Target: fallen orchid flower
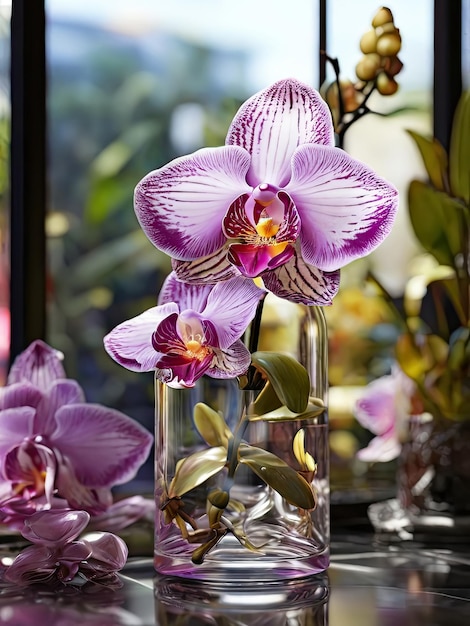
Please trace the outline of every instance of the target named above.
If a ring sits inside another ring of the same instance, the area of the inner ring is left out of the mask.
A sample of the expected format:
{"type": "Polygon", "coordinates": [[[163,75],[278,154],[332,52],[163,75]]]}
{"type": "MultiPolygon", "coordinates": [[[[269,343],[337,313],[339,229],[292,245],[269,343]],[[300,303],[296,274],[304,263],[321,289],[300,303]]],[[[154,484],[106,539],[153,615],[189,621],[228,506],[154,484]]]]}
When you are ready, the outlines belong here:
{"type": "Polygon", "coordinates": [[[36,512],[26,520],[22,535],[33,544],[19,553],[4,574],[4,580],[19,586],[25,586],[39,583],[82,586],[88,582],[107,584],[117,584],[115,573],[123,568],[127,559],[127,547],[122,539],[110,533],[96,533],[77,539],[89,522],[90,516],[86,511],[54,510],[36,512]]]}
{"type": "Polygon", "coordinates": [[[111,487],[129,481],[148,456],[153,438],[146,429],[124,414],[97,404],[86,403],[82,389],[76,381],[66,378],[60,354],[42,341],[35,341],[16,359],[11,368],[6,386],[0,389],[0,520],[12,527],[21,528],[24,519],[36,511],[45,508],[70,508],[87,510],[92,515],[104,512],[113,502],[111,487]]]}
{"type": "Polygon", "coordinates": [[[281,297],[310,305],[330,304],[339,287],[339,269],[354,260],[368,254],[380,244],[390,232],[397,209],[397,190],[369,168],[334,146],[334,130],[329,109],[319,94],[308,86],[292,79],[280,81],[253,96],[243,104],[233,120],[223,147],[207,148],[177,159],[144,177],[135,189],[135,212],[142,228],[152,243],[174,259],[173,266],[179,277],[187,282],[215,282],[232,276],[261,277],[266,288],[281,297]]]}
{"type": "Polygon", "coordinates": [[[193,285],[182,283],[173,273],[167,277],[159,296],[159,305],[148,310],[136,317],[120,324],[104,338],[104,345],[111,357],[121,365],[133,371],[156,371],[156,375],[169,386],[177,388],[194,386],[195,381],[205,374],[215,378],[231,378],[246,372],[251,360],[251,355],[240,338],[254,314],[260,299],[265,293],[251,281],[239,276],[214,285],[193,285]]]}

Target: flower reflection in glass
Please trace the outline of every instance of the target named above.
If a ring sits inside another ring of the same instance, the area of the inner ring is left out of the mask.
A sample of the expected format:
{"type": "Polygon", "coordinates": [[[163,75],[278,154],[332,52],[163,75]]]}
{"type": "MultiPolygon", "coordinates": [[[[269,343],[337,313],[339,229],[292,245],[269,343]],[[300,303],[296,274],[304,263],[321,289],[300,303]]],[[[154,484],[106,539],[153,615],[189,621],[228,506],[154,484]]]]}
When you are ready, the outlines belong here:
{"type": "Polygon", "coordinates": [[[173,257],[175,269],[180,277],[191,282],[215,281],[238,275],[262,278],[267,289],[282,297],[307,304],[330,304],[339,287],[339,268],[375,249],[390,231],[397,208],[397,191],[366,166],[334,146],[333,126],[328,108],[317,92],[298,81],[289,79],[280,81],[249,99],[240,109],[233,120],[224,147],[207,148],[177,159],[165,166],[148,174],[138,185],[135,192],[135,210],[142,228],[153,244],[173,257]]]}
{"type": "Polygon", "coordinates": [[[192,387],[197,379],[206,374],[215,378],[232,378],[245,372],[250,363],[251,355],[240,338],[254,314],[260,298],[265,293],[251,281],[240,277],[211,286],[193,286],[181,282],[172,273],[166,280],[159,297],[159,305],[148,310],[136,317],[121,324],[109,333],[104,340],[105,347],[110,355],[120,364],[133,371],[148,371],[155,370],[158,377],[172,387],[192,387]]]}

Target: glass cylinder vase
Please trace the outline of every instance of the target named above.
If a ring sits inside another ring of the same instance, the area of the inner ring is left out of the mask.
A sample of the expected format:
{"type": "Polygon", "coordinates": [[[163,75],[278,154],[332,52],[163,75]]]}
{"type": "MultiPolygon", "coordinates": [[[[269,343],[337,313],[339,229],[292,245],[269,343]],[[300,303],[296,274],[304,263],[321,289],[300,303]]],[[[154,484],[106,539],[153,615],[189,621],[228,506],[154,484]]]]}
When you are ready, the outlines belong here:
{"type": "MultiPolygon", "coordinates": [[[[289,303],[269,294],[265,300],[256,350],[288,354],[304,366],[310,376],[310,396],[307,411],[298,416],[283,408],[264,415],[262,419],[250,419],[250,408],[260,391],[241,388],[238,379],[223,380],[202,376],[191,389],[173,389],[156,379],[156,481],[155,568],[161,574],[215,582],[279,581],[309,576],[325,570],[329,564],[329,464],[327,394],[327,329],[322,309],[289,303]],[[302,504],[310,489],[313,495],[313,504],[302,504]]],[[[251,339],[247,331],[247,346],[251,339]]]]}
{"type": "Polygon", "coordinates": [[[435,420],[428,414],[410,418],[409,438],[404,442],[398,462],[397,476],[398,488],[398,500],[410,521],[409,529],[416,533],[439,537],[462,534],[467,540],[470,529],[470,422],[445,419],[435,420]]]}

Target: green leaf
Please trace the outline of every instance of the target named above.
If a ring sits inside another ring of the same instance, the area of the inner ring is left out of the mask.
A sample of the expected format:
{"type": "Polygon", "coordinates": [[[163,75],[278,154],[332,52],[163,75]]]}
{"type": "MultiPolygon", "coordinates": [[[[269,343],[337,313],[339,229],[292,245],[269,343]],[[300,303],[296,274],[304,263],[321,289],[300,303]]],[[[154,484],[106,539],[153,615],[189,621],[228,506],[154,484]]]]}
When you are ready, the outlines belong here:
{"type": "Polygon", "coordinates": [[[227,450],[224,446],[219,446],[199,451],[179,461],[176,466],[175,476],[171,482],[169,493],[170,497],[180,496],[203,483],[209,478],[217,473],[225,466],[227,459],[227,450]]]}
{"type": "Polygon", "coordinates": [[[437,191],[431,187],[420,181],[415,180],[410,183],[408,194],[410,220],[417,238],[425,250],[433,255],[440,264],[455,267],[455,257],[461,252],[462,246],[461,238],[463,223],[463,207],[461,203],[442,192],[437,191]]]}
{"type": "Polygon", "coordinates": [[[196,428],[205,441],[211,446],[222,446],[226,449],[228,445],[228,441],[232,436],[231,432],[222,416],[217,412],[207,405],[203,403],[197,403],[194,408],[194,412],[193,417],[196,428]]]}
{"type": "Polygon", "coordinates": [[[310,380],[307,370],[294,358],[289,355],[271,352],[261,351],[257,351],[252,354],[252,364],[263,373],[272,385],[275,392],[282,404],[286,405],[290,410],[296,413],[301,413],[305,411],[307,407],[310,390],[310,380]]]}
{"type": "Polygon", "coordinates": [[[242,444],[239,449],[239,458],[240,462],[249,466],[255,474],[276,491],[291,504],[297,507],[308,510],[316,507],[316,499],[312,488],[306,480],[296,471],[276,455],[259,448],[242,444]]]}
{"type": "Polygon", "coordinates": [[[470,203],[470,90],[466,90],[460,98],[454,116],[451,137],[449,155],[449,164],[450,184],[452,192],[455,196],[464,200],[468,206],[470,203]]]}
{"type": "Polygon", "coordinates": [[[267,381],[264,387],[257,397],[254,403],[250,407],[249,411],[250,419],[252,413],[255,417],[275,410],[282,406],[282,403],[279,399],[271,383],[267,381]]]}
{"type": "Polygon", "coordinates": [[[261,414],[248,415],[250,421],[282,422],[312,419],[322,414],[326,409],[326,407],[321,399],[317,398],[310,398],[306,411],[299,413],[295,413],[289,410],[285,405],[271,411],[261,414]]]}
{"type": "Polygon", "coordinates": [[[407,283],[405,287],[403,304],[405,312],[408,318],[413,317],[418,317],[421,312],[422,301],[428,290],[428,286],[435,282],[446,282],[455,278],[455,272],[452,267],[441,265],[435,265],[425,268],[422,272],[415,274],[407,283]]]}
{"type": "Polygon", "coordinates": [[[408,134],[413,138],[419,150],[432,185],[438,190],[443,191],[446,189],[446,184],[448,164],[447,154],[445,150],[438,140],[434,138],[429,139],[411,130],[407,130],[408,134]]]}
{"type": "Polygon", "coordinates": [[[460,327],[453,332],[449,341],[449,353],[447,365],[450,372],[452,372],[452,377],[456,372],[459,376],[462,372],[466,375],[466,370],[470,361],[470,329],[466,327],[460,327]]]}
{"type": "Polygon", "coordinates": [[[437,335],[425,335],[420,338],[420,346],[416,344],[414,335],[408,334],[404,334],[398,338],[396,345],[396,356],[398,364],[404,373],[409,377],[419,383],[423,381],[425,377],[436,365],[445,363],[448,352],[448,345],[446,341],[437,335]]]}

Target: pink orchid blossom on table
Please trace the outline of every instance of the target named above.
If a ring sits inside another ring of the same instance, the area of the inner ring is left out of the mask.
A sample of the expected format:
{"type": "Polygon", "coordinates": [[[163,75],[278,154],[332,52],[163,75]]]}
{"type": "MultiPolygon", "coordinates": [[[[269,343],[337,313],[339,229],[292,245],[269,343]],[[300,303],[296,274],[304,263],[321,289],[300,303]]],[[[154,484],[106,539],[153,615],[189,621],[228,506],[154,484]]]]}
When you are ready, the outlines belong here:
{"type": "Polygon", "coordinates": [[[59,353],[42,341],[35,341],[16,359],[11,368],[6,386],[0,389],[0,520],[12,527],[21,528],[24,519],[38,510],[71,508],[82,509],[93,515],[101,514],[113,506],[111,487],[131,480],[148,455],[153,441],[152,435],[138,423],[118,411],[96,404],[86,403],[82,389],[76,381],[66,378],[59,353]]]}
{"type": "Polygon", "coordinates": [[[361,425],[376,435],[370,442],[367,447],[359,451],[357,455],[360,460],[368,462],[387,462],[398,457],[401,450],[401,434],[407,424],[412,408],[411,400],[414,389],[414,383],[397,368],[391,374],[378,378],[365,386],[363,396],[356,401],[353,412],[356,418],[361,425]]]}
{"type": "Polygon", "coordinates": [[[216,378],[232,378],[245,372],[250,365],[251,355],[240,339],[265,292],[256,286],[253,281],[239,276],[214,285],[194,285],[183,283],[172,272],[166,279],[159,296],[159,304],[134,318],[118,325],[104,339],[105,348],[112,358],[128,369],[139,372],[155,370],[157,377],[173,388],[192,387],[203,374],[216,378]]]}
{"type": "Polygon", "coordinates": [[[77,539],[86,527],[90,519],[90,515],[86,511],[54,510],[36,512],[26,520],[22,533],[25,538],[33,544],[20,552],[4,573],[4,579],[9,582],[21,586],[36,584],[76,585],[81,586],[89,582],[110,585],[120,585],[115,573],[124,567],[128,555],[127,547],[122,539],[110,533],[94,533],[77,539]]]}
{"type": "Polygon", "coordinates": [[[179,277],[188,282],[216,282],[234,276],[261,277],[266,288],[280,297],[310,305],[330,304],[339,287],[339,269],[354,260],[368,254],[382,242],[391,230],[397,208],[397,190],[368,167],[334,146],[334,130],[329,109],[319,94],[308,86],[292,79],[278,82],[255,95],[242,105],[229,128],[225,146],[202,149],[190,155],[178,158],[144,177],[135,189],[135,210],[142,229],[153,244],[173,258],[173,266],[179,277]]]}

